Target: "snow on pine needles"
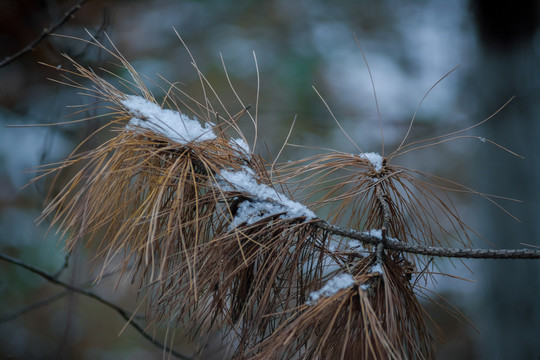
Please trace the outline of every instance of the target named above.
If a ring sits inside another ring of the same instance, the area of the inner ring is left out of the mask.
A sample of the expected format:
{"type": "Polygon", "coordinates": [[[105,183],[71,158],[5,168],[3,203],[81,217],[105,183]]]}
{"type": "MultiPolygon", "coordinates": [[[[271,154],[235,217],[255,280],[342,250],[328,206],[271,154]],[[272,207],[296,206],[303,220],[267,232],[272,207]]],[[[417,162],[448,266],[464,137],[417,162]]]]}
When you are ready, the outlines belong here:
{"type": "Polygon", "coordinates": [[[150,130],[180,144],[186,144],[195,141],[199,141],[214,140],[216,136],[212,129],[212,124],[206,123],[202,127],[199,121],[191,119],[187,116],[176,111],[162,108],[157,104],[142,97],[133,95],[126,95],[125,99],[121,101],[122,105],[126,107],[127,111],[133,116],[126,127],[129,130],[139,131],[144,130],[150,130]]]}
{"type": "MultiPolygon", "coordinates": [[[[243,170],[237,171],[224,169],[219,172],[218,181],[223,180],[218,186],[225,191],[243,192],[249,196],[250,200],[243,201],[239,206],[231,225],[234,228],[244,223],[250,225],[268,216],[281,214],[280,218],[294,218],[305,217],[307,221],[317,216],[305,206],[290,199],[269,186],[256,182],[254,170],[244,165],[243,170]]],[[[161,108],[158,104],[139,96],[128,95],[120,102],[132,116],[125,129],[136,132],[150,131],[165,137],[173,142],[184,145],[195,142],[211,141],[217,138],[212,128],[213,123],[206,123],[202,126],[198,120],[191,119],[187,116],[174,110],[161,108]]],[[[241,138],[234,138],[229,141],[230,146],[247,156],[250,152],[248,144],[241,138]]]]}

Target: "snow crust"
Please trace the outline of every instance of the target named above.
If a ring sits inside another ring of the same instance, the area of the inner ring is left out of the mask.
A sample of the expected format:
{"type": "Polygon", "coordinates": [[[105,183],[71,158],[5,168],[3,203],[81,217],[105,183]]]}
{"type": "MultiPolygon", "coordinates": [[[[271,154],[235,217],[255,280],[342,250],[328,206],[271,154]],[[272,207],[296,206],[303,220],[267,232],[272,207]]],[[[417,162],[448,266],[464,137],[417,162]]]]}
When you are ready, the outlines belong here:
{"type": "Polygon", "coordinates": [[[333,295],[339,291],[350,287],[354,285],[355,281],[352,275],[348,274],[339,274],[334,277],[327,282],[320,290],[316,291],[310,293],[309,298],[308,305],[312,305],[316,303],[321,297],[329,297],[333,295]]]}
{"type": "Polygon", "coordinates": [[[244,201],[239,207],[235,217],[231,226],[235,227],[245,222],[251,224],[265,217],[282,213],[281,218],[289,218],[306,217],[307,220],[317,217],[312,211],[305,206],[288,198],[274,189],[264,184],[259,184],[255,179],[253,170],[245,166],[243,170],[237,171],[222,170],[219,175],[223,181],[221,188],[225,191],[235,191],[248,193],[252,197],[254,201],[244,201]]]}
{"type": "Polygon", "coordinates": [[[317,217],[314,213],[305,206],[288,198],[274,189],[264,184],[259,184],[254,177],[254,172],[249,168],[245,167],[240,171],[221,170],[220,177],[225,181],[221,188],[226,191],[234,191],[245,192],[251,195],[255,201],[244,201],[239,207],[234,222],[235,226],[244,222],[253,223],[263,218],[274,214],[283,213],[286,218],[292,218],[305,216],[308,220],[317,217]]]}
{"type": "Polygon", "coordinates": [[[372,236],[377,238],[381,240],[382,240],[382,230],[380,229],[371,229],[367,231],[362,232],[364,233],[364,234],[372,236]]]}
{"type": "Polygon", "coordinates": [[[211,124],[205,123],[202,127],[199,121],[195,119],[191,119],[187,116],[176,111],[168,109],[163,109],[158,105],[139,96],[133,95],[127,95],[125,99],[120,102],[130,113],[133,116],[126,127],[126,129],[138,132],[149,130],[166,137],[172,141],[181,144],[185,144],[196,141],[206,141],[215,139],[216,136],[212,129],[211,124]]]}
{"type": "Polygon", "coordinates": [[[377,172],[378,172],[382,169],[383,163],[383,157],[377,153],[371,152],[367,152],[369,153],[365,153],[359,154],[360,158],[368,160],[374,167],[377,172]]]}
{"type": "Polygon", "coordinates": [[[250,149],[248,144],[241,138],[235,138],[230,140],[230,145],[240,151],[246,154],[250,154],[250,149]]]}
{"type": "Polygon", "coordinates": [[[372,273],[377,274],[377,273],[382,275],[384,271],[380,263],[375,263],[370,270],[369,273],[372,273]]]}
{"type": "MultiPolygon", "coordinates": [[[[380,229],[371,229],[363,232],[362,233],[367,235],[372,236],[380,240],[382,240],[382,230],[380,229]]],[[[386,236],[386,240],[390,242],[399,242],[399,240],[395,238],[387,237],[386,236]]]]}

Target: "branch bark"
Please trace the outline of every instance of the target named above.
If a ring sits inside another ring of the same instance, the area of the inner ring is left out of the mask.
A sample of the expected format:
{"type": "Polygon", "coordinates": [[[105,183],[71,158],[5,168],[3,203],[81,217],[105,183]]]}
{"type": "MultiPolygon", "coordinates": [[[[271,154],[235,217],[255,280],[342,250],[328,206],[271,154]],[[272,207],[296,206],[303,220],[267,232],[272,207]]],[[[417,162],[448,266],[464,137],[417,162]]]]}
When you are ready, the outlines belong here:
{"type": "MultiPolygon", "coordinates": [[[[390,216],[389,205],[380,190],[377,190],[377,195],[383,214],[383,229],[381,238],[362,232],[333,225],[322,219],[315,219],[311,221],[313,225],[332,234],[342,236],[348,238],[357,240],[365,244],[376,246],[379,259],[383,249],[397,251],[414,254],[438,257],[457,258],[494,259],[540,259],[540,250],[526,249],[476,249],[423,246],[394,240],[389,241],[387,233],[389,228],[390,216]]],[[[252,200],[252,197],[248,194],[244,194],[242,201],[252,200]]],[[[273,203],[272,199],[266,199],[267,202],[273,203]]]]}
{"type": "MultiPolygon", "coordinates": [[[[540,251],[529,249],[464,249],[458,248],[428,247],[411,244],[400,241],[385,241],[384,248],[388,250],[400,251],[408,253],[430,256],[454,258],[498,259],[540,259],[540,251]]],[[[364,233],[350,229],[346,229],[330,224],[323,220],[315,221],[316,226],[333,234],[357,240],[363,243],[376,246],[384,242],[380,238],[364,233]]]]}

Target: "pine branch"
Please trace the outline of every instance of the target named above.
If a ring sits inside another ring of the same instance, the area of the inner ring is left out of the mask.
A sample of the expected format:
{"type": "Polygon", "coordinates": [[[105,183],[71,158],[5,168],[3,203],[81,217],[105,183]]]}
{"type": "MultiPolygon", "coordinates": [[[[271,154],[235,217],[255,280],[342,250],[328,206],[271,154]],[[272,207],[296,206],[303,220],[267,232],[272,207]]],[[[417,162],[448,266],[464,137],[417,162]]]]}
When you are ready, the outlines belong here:
{"type": "MultiPolygon", "coordinates": [[[[378,253],[384,249],[404,252],[412,254],[441,257],[454,258],[498,259],[540,259],[540,251],[531,249],[479,249],[453,248],[426,246],[416,245],[397,240],[388,240],[388,233],[390,218],[389,205],[378,187],[376,191],[376,195],[382,209],[383,225],[382,237],[373,236],[367,233],[339,227],[331,224],[324,220],[320,219],[314,221],[313,225],[332,234],[354,239],[366,244],[377,246],[378,253]]],[[[254,199],[245,193],[240,201],[254,201],[254,199]]],[[[272,199],[266,199],[267,202],[272,203],[272,199]]]]}
{"type": "MultiPolygon", "coordinates": [[[[280,358],[284,355],[327,358],[333,357],[338,349],[351,358],[433,358],[433,342],[426,323],[427,317],[418,300],[410,275],[418,269],[415,255],[406,260],[394,252],[438,257],[498,259],[540,259],[540,249],[469,249],[471,230],[457,214],[448,193],[452,191],[479,195],[495,203],[490,195],[482,194],[450,181],[389,164],[387,159],[375,153],[350,154],[334,151],[310,157],[274,170],[279,179],[275,183],[263,158],[253,152],[237,124],[238,116],[219,117],[207,96],[203,105],[172,85],[163,103],[158,102],[144,85],[144,81],[122,55],[108,49],[95,40],[90,42],[116,58],[133,78],[126,82],[136,95],[128,95],[95,73],[70,59],[77,71],[68,73],[93,81],[94,87],[86,87],[66,77],[66,84],[85,91],[99,101],[108,101],[112,121],[100,131],[111,126],[117,135],[89,152],[77,154],[45,171],[42,177],[79,163],[82,167],[45,209],[41,218],[53,216],[52,225],[58,225],[68,236],[68,247],[98,241],[98,254],[115,254],[124,251],[123,267],[135,262],[140,280],[139,290],[149,293],[147,327],[168,323],[189,321],[191,339],[217,328],[232,339],[233,356],[244,358],[252,354],[262,359],[280,358]],[[312,206],[336,205],[327,221],[317,218],[313,211],[289,195],[288,184],[299,177],[298,189],[325,193],[312,206]],[[345,253],[331,251],[332,235],[354,239],[376,248],[367,256],[354,249],[345,253]],[[305,301],[312,293],[335,274],[345,275],[348,282],[316,304],[305,301]],[[446,235],[454,235],[463,248],[440,247],[446,235]],[[181,105],[204,121],[192,120],[180,111],[181,105]],[[214,115],[226,124],[225,129],[212,123],[214,115]],[[229,128],[239,133],[240,139],[232,138],[225,132],[229,128]],[[349,219],[344,228],[330,224],[341,222],[346,215],[349,219]],[[351,229],[372,229],[377,231],[362,232],[351,229]],[[173,88],[182,96],[175,98],[173,88]]],[[[158,346],[172,352],[149,337],[123,309],[106,302],[144,336],[158,346]]],[[[37,273],[44,278],[70,290],[75,287],[63,283],[54,275],[37,273]]],[[[204,88],[214,91],[192,60],[204,88]]],[[[79,288],[80,292],[103,303],[103,299],[79,288]]]]}
{"type": "Polygon", "coordinates": [[[44,28],[39,36],[18,52],[12,55],[7,57],[2,61],[0,63],[0,68],[6,66],[20,57],[24,55],[29,52],[33,51],[36,46],[55,31],[71,19],[74,15],[82,6],[87,0],[81,0],[73,6],[60,18],[53,24],[49,27],[44,28]]]}
{"type": "MultiPolygon", "coordinates": [[[[441,257],[456,258],[498,259],[540,259],[540,251],[529,249],[472,249],[450,248],[414,245],[400,241],[387,241],[384,245],[385,249],[396,251],[400,251],[412,254],[441,257]]],[[[314,223],[316,226],[333,234],[357,240],[363,243],[377,246],[382,243],[382,239],[368,234],[350,229],[346,229],[330,224],[322,219],[314,223]]]]}
{"type": "MultiPolygon", "coordinates": [[[[144,328],[134,321],[133,320],[133,314],[132,314],[115,304],[103,298],[88,290],[68,284],[62,281],[55,276],[44,271],[25,262],[7,255],[0,253],[0,259],[25,269],[47,280],[47,281],[60,286],[70,291],[89,297],[110,308],[116,311],[123,319],[146,339],[159,348],[163,350],[167,353],[171,354],[177,358],[185,360],[192,360],[192,358],[182,354],[170,348],[166,345],[153,338],[145,332],[144,328]]],[[[62,293],[57,296],[63,295],[62,293]]]]}

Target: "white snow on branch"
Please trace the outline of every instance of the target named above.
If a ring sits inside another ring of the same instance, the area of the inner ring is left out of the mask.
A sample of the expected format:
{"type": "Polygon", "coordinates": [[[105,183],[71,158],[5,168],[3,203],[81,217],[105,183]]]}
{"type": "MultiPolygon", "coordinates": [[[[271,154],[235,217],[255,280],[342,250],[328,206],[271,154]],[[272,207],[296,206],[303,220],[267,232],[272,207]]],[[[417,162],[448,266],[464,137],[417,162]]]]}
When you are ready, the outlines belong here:
{"type": "Polygon", "coordinates": [[[381,264],[377,262],[378,263],[375,263],[369,271],[369,273],[378,274],[382,275],[384,273],[384,269],[382,268],[381,264]]]}
{"type": "MultiPolygon", "coordinates": [[[[364,231],[361,233],[367,235],[372,236],[380,240],[382,240],[382,230],[380,229],[369,229],[371,230],[364,231]]],[[[392,242],[399,242],[399,240],[395,238],[387,237],[386,236],[386,240],[392,242]]]]}
{"type": "Polygon", "coordinates": [[[131,119],[125,129],[137,132],[149,130],[166,137],[172,141],[181,144],[185,144],[196,141],[206,141],[215,139],[216,136],[212,129],[211,124],[205,123],[203,127],[198,120],[191,119],[187,116],[176,111],[168,109],[162,109],[159,105],[154,103],[139,96],[131,95],[127,95],[125,99],[121,101],[122,104],[133,117],[131,119]]]}
{"type": "Polygon", "coordinates": [[[316,303],[321,297],[329,297],[340,291],[340,290],[348,288],[354,285],[355,281],[352,275],[348,274],[339,274],[328,281],[320,290],[316,291],[310,293],[308,302],[307,303],[308,305],[312,305],[316,303]]]}
{"type": "Polygon", "coordinates": [[[382,240],[382,230],[380,229],[371,229],[367,231],[362,232],[364,234],[380,239],[378,240],[382,240]]]}
{"type": "Polygon", "coordinates": [[[245,222],[249,224],[253,223],[265,217],[282,213],[281,218],[289,218],[306,217],[307,220],[317,217],[312,211],[305,206],[288,198],[274,189],[267,185],[258,183],[254,176],[254,172],[249,168],[245,167],[240,171],[236,171],[222,170],[220,173],[221,189],[225,191],[234,191],[247,193],[251,196],[253,201],[245,200],[239,207],[231,226],[236,226],[245,222]]]}
{"type": "Polygon", "coordinates": [[[377,153],[371,152],[367,152],[369,153],[365,153],[359,154],[360,158],[368,160],[374,167],[377,172],[378,172],[382,169],[383,163],[383,157],[377,153]]]}
{"type": "Polygon", "coordinates": [[[238,208],[232,223],[230,225],[231,229],[245,223],[250,225],[266,217],[277,214],[282,214],[279,218],[290,218],[297,217],[290,213],[288,208],[282,205],[263,201],[256,201],[254,202],[247,200],[241,203],[238,208]]]}

